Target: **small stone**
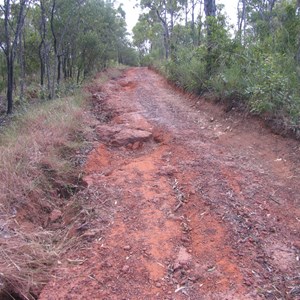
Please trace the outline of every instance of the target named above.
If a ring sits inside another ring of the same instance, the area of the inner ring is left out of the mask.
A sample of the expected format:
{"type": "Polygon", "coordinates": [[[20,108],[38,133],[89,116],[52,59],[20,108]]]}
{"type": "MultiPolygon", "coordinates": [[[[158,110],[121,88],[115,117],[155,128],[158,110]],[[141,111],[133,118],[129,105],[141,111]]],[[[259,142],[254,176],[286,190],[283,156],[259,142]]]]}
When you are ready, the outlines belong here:
{"type": "Polygon", "coordinates": [[[128,272],[130,267],[128,265],[124,265],[123,269],[122,267],[122,272],[127,273],[128,272]]]}
{"type": "Polygon", "coordinates": [[[293,246],[299,250],[300,250],[300,242],[296,241],[294,243],[293,241],[293,246]]]}
{"type": "Polygon", "coordinates": [[[185,243],[188,243],[189,242],[189,238],[187,236],[183,236],[182,238],[181,236],[181,241],[185,243]]]}
{"type": "Polygon", "coordinates": [[[90,231],[86,231],[82,236],[83,237],[92,239],[93,237],[94,239],[97,233],[97,231],[93,230],[88,230],[90,231]]]}
{"type": "Polygon", "coordinates": [[[245,285],[249,286],[253,286],[254,283],[252,279],[249,278],[245,280],[244,283],[245,285]]]}
{"type": "Polygon", "coordinates": [[[181,268],[182,268],[181,264],[177,262],[175,262],[173,266],[173,270],[175,271],[181,268]]]}
{"type": "Polygon", "coordinates": [[[62,212],[59,210],[58,209],[54,209],[51,213],[49,217],[51,223],[54,223],[59,220],[62,216],[62,212]]]}
{"type": "Polygon", "coordinates": [[[197,280],[197,278],[193,276],[189,277],[188,280],[190,280],[190,281],[195,283],[197,280]]]}
{"type": "Polygon", "coordinates": [[[161,288],[163,286],[158,282],[154,285],[158,288],[161,288]]]}
{"type": "Polygon", "coordinates": [[[191,194],[189,195],[195,195],[196,194],[196,190],[193,188],[192,188],[189,193],[191,194]]]}
{"type": "Polygon", "coordinates": [[[136,150],[140,148],[141,148],[142,144],[142,143],[138,141],[136,142],[132,145],[132,150],[136,150]]]}
{"type": "Polygon", "coordinates": [[[123,249],[127,251],[131,250],[131,246],[130,245],[126,245],[126,247],[125,245],[123,249]]]}

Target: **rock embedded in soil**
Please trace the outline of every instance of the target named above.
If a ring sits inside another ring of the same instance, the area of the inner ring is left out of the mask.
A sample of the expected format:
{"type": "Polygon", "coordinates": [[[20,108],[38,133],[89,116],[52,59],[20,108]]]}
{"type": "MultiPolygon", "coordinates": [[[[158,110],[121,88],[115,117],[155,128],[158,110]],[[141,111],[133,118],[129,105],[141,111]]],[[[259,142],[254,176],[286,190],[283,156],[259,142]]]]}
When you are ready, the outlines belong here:
{"type": "Polygon", "coordinates": [[[124,146],[130,143],[133,144],[137,142],[144,142],[150,140],[152,136],[152,133],[147,131],[131,129],[122,129],[122,130],[114,135],[111,144],[115,146],[124,146]]]}
{"type": "Polygon", "coordinates": [[[142,147],[143,143],[142,145],[142,142],[139,141],[135,142],[132,146],[132,150],[137,150],[142,147]]]}
{"type": "Polygon", "coordinates": [[[295,241],[293,244],[293,246],[299,250],[300,250],[300,241],[295,241]]]}
{"type": "Polygon", "coordinates": [[[124,273],[127,273],[129,271],[130,267],[128,265],[124,265],[122,269],[123,274],[124,273]]]}
{"type": "Polygon", "coordinates": [[[108,141],[116,134],[120,132],[122,129],[122,127],[120,126],[114,126],[104,125],[100,125],[96,127],[96,132],[98,135],[100,140],[108,142],[106,141],[108,141]]]}
{"type": "Polygon", "coordinates": [[[152,133],[148,131],[135,129],[125,128],[120,125],[111,126],[105,125],[101,125],[97,126],[96,131],[101,141],[112,144],[114,146],[119,146],[117,147],[126,146],[130,144],[132,149],[135,150],[139,149],[142,145],[142,143],[147,141],[152,138],[152,133]]]}
{"type": "Polygon", "coordinates": [[[56,209],[54,209],[51,213],[49,217],[49,219],[50,223],[54,223],[58,221],[58,220],[62,218],[62,212],[60,210],[56,209]]]}

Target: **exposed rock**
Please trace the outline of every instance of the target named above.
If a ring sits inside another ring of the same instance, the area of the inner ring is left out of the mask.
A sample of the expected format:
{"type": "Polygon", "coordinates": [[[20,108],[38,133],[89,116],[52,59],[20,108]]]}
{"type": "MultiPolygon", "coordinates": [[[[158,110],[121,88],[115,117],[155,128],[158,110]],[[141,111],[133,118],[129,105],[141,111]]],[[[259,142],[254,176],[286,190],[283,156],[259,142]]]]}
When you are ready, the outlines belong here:
{"type": "Polygon", "coordinates": [[[142,147],[143,143],[142,145],[142,142],[139,141],[135,142],[132,146],[132,150],[137,150],[142,147]]]}
{"type": "Polygon", "coordinates": [[[294,241],[293,246],[299,250],[300,250],[300,241],[294,241]]]}
{"type": "Polygon", "coordinates": [[[123,269],[122,267],[122,272],[125,273],[127,273],[129,271],[130,267],[128,265],[124,265],[123,269]]]}
{"type": "Polygon", "coordinates": [[[126,113],[119,116],[114,119],[114,121],[118,124],[124,124],[126,127],[135,129],[142,130],[150,131],[152,130],[152,126],[147,121],[141,114],[134,112],[130,112],[132,113],[126,113]]]}
{"type": "Polygon", "coordinates": [[[147,131],[130,129],[124,129],[119,132],[115,134],[111,143],[116,146],[123,146],[128,144],[131,143],[133,144],[137,142],[144,142],[148,140],[152,137],[152,133],[147,131]]]}
{"type": "Polygon", "coordinates": [[[175,261],[174,265],[181,266],[186,265],[192,258],[191,254],[189,254],[186,248],[182,247],[181,246],[177,257],[175,261]]]}
{"type": "Polygon", "coordinates": [[[142,143],[148,140],[152,137],[152,133],[148,131],[133,129],[125,128],[121,126],[117,125],[115,126],[101,125],[97,126],[96,130],[100,140],[105,142],[110,143],[115,146],[127,146],[128,144],[132,144],[131,149],[135,150],[141,147],[142,143]]]}
{"type": "Polygon", "coordinates": [[[120,132],[122,129],[122,127],[120,126],[114,126],[104,125],[100,125],[96,127],[96,131],[98,135],[100,140],[108,142],[106,141],[108,141],[116,134],[120,132]]]}

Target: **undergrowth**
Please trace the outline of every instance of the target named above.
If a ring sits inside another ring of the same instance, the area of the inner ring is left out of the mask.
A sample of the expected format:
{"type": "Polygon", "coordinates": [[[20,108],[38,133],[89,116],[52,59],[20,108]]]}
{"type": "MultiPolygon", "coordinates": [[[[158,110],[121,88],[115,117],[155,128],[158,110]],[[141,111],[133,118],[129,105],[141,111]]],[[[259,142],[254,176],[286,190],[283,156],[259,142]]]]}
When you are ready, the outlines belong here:
{"type": "Polygon", "coordinates": [[[281,54],[265,53],[258,46],[246,49],[235,49],[236,46],[233,40],[224,51],[215,55],[215,61],[214,72],[207,74],[206,69],[206,60],[207,54],[205,48],[201,46],[195,49],[179,49],[176,54],[176,57],[172,60],[156,63],[155,68],[173,83],[187,91],[203,96],[208,95],[214,95],[214,97],[209,97],[217,100],[225,105],[225,110],[228,111],[234,108],[245,111],[252,114],[261,116],[274,131],[280,134],[293,136],[300,139],[300,95],[298,85],[298,78],[299,76],[293,63],[293,58],[281,54]]]}
{"type": "MultiPolygon", "coordinates": [[[[73,238],[68,235],[70,227],[54,229],[48,226],[51,213],[56,210],[61,211],[68,205],[77,207],[75,194],[78,190],[83,188],[81,177],[82,169],[75,156],[90,144],[84,137],[91,131],[88,123],[87,96],[79,92],[78,95],[61,98],[56,100],[43,102],[15,117],[6,128],[2,129],[0,135],[0,299],[36,299],[41,289],[48,280],[51,267],[68,248],[72,247],[73,238]]],[[[102,83],[115,76],[120,76],[121,71],[111,71],[97,77],[97,83],[102,83]]]]}

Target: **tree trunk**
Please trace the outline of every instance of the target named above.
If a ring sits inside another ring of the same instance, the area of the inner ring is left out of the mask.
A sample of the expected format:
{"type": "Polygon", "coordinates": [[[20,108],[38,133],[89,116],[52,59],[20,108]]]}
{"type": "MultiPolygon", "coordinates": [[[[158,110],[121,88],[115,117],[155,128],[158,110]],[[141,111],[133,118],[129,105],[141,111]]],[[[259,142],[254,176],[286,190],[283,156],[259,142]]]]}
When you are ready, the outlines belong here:
{"type": "Polygon", "coordinates": [[[50,99],[52,98],[51,93],[51,74],[50,57],[50,45],[45,45],[45,69],[47,77],[47,83],[48,99],[50,99]]]}
{"type": "Polygon", "coordinates": [[[13,111],[13,74],[14,70],[13,66],[12,55],[9,55],[9,57],[7,57],[7,114],[11,114],[13,111]]]}
{"type": "Polygon", "coordinates": [[[211,18],[216,16],[216,7],[215,0],[204,0],[204,10],[206,15],[207,31],[207,59],[206,68],[207,76],[210,77],[212,73],[212,67],[213,59],[212,57],[213,43],[212,39],[211,18]]]}
{"type": "Polygon", "coordinates": [[[246,0],[240,0],[238,4],[238,33],[241,41],[241,43],[244,36],[245,38],[246,24],[246,0]],[[240,7],[241,5],[241,9],[240,7]]]}
{"type": "Polygon", "coordinates": [[[164,17],[161,16],[158,10],[156,10],[156,13],[158,17],[161,22],[162,28],[163,26],[164,36],[164,40],[165,56],[166,61],[169,57],[169,52],[170,52],[169,48],[170,40],[169,30],[167,22],[167,17],[166,6],[164,12],[164,17]]]}
{"type": "Polygon", "coordinates": [[[78,68],[77,73],[77,78],[76,82],[77,80],[77,85],[79,85],[80,81],[80,72],[81,72],[80,68],[78,68]]]}
{"type": "Polygon", "coordinates": [[[192,4],[191,10],[192,8],[191,16],[192,20],[191,21],[191,27],[192,35],[193,43],[194,45],[198,44],[196,42],[195,25],[195,0],[192,0],[191,6],[192,4]]]}
{"type": "Polygon", "coordinates": [[[61,78],[61,56],[59,55],[57,55],[57,85],[59,86],[61,78]]]}
{"type": "MultiPolygon", "coordinates": [[[[300,36],[298,33],[298,47],[296,55],[296,60],[298,65],[300,65],[300,36]]],[[[300,7],[300,0],[297,0],[296,7],[296,13],[299,19],[300,7]]]]}
{"type": "Polygon", "coordinates": [[[56,7],[56,0],[53,0],[53,3],[51,11],[51,18],[50,23],[51,31],[53,38],[53,44],[55,57],[53,67],[52,82],[51,86],[50,97],[51,99],[55,97],[55,82],[59,81],[58,80],[56,77],[56,73],[58,64],[57,57],[58,59],[57,41],[56,35],[54,29],[54,14],[56,7]],[[54,79],[56,78],[56,80],[54,79]]]}
{"type": "Polygon", "coordinates": [[[46,22],[45,11],[44,2],[41,0],[40,0],[41,18],[40,33],[41,41],[39,46],[39,50],[40,70],[40,83],[42,87],[44,86],[45,66],[46,65],[45,60],[46,52],[45,54],[45,49],[46,27],[46,22]]]}
{"type": "Polygon", "coordinates": [[[12,96],[13,92],[13,70],[12,63],[11,58],[12,60],[11,45],[11,39],[9,29],[9,20],[11,7],[10,6],[10,0],[6,0],[4,3],[4,8],[5,14],[4,18],[5,34],[5,47],[4,52],[6,57],[7,73],[7,114],[11,114],[12,113],[13,105],[13,100],[12,96]]]}
{"type": "Polygon", "coordinates": [[[5,43],[4,41],[5,46],[1,45],[2,48],[6,57],[7,73],[7,114],[11,114],[13,111],[13,93],[14,71],[14,63],[15,59],[18,40],[20,36],[20,32],[22,29],[24,22],[24,12],[26,0],[20,1],[19,6],[19,10],[17,18],[16,27],[11,30],[11,24],[10,20],[11,14],[11,4],[10,0],[5,0],[2,8],[4,12],[4,27],[5,43]]]}
{"type": "Polygon", "coordinates": [[[188,0],[185,0],[185,25],[187,28],[188,24],[188,0]]]}
{"type": "Polygon", "coordinates": [[[25,81],[25,64],[24,53],[25,45],[22,44],[25,43],[25,39],[23,39],[23,31],[21,28],[20,32],[19,41],[19,48],[20,70],[20,100],[22,103],[24,99],[25,81]]]}
{"type": "Polygon", "coordinates": [[[45,68],[44,56],[42,52],[44,51],[42,50],[44,45],[43,46],[43,42],[41,42],[39,46],[39,52],[40,68],[40,84],[43,88],[44,84],[45,68]]]}

